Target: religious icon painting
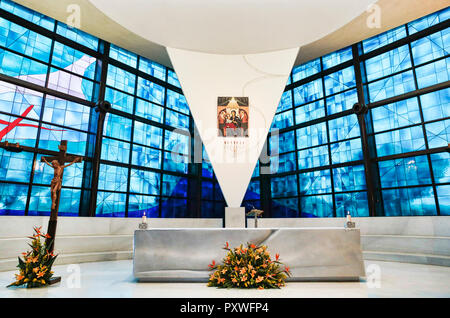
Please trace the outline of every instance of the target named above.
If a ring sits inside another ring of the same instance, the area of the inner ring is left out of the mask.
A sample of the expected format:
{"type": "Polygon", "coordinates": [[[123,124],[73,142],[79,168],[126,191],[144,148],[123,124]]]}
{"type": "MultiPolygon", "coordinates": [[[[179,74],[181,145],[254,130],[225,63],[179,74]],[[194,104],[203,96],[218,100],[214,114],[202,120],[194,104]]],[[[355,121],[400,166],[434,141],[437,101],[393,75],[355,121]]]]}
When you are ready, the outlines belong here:
{"type": "Polygon", "coordinates": [[[218,120],[218,135],[221,137],[248,137],[249,119],[249,97],[218,97],[218,104],[217,108],[218,120]]]}

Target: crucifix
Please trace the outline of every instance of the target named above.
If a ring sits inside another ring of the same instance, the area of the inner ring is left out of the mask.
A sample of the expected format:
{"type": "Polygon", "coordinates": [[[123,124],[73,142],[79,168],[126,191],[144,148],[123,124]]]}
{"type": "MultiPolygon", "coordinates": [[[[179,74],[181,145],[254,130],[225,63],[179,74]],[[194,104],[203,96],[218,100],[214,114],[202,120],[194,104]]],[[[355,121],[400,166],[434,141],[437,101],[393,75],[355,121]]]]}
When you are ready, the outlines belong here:
{"type": "Polygon", "coordinates": [[[254,216],[255,226],[253,227],[257,228],[258,226],[258,225],[257,221],[259,216],[263,214],[264,211],[262,210],[255,209],[253,206],[253,209],[245,215],[250,216],[254,216]]]}

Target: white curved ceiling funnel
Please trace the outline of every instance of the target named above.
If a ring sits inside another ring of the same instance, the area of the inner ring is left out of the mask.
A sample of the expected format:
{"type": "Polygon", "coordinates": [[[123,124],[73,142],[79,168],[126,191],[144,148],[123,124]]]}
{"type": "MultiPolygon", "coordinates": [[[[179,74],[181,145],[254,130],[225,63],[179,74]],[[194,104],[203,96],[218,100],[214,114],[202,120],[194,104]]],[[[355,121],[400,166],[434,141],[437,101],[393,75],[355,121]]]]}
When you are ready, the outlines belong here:
{"type": "Polygon", "coordinates": [[[293,64],[298,52],[298,48],[265,53],[242,55],[223,55],[203,53],[171,48],[167,48],[168,52],[177,74],[194,119],[228,206],[233,207],[239,207],[242,201],[266,138],[293,64]],[[218,118],[217,109],[218,97],[249,97],[249,137],[219,137],[218,132],[218,118]]]}

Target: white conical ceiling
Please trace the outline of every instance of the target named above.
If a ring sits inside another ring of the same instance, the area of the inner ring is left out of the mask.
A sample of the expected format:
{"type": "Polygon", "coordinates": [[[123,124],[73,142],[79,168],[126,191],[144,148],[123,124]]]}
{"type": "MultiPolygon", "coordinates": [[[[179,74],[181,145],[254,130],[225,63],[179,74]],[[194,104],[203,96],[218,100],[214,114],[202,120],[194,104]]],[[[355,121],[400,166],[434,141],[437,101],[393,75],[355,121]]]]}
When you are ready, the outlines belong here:
{"type": "Polygon", "coordinates": [[[233,207],[239,207],[242,201],[266,138],[293,64],[298,52],[297,48],[265,53],[242,55],[228,55],[210,54],[171,48],[167,48],[170,57],[180,81],[181,85],[200,135],[202,139],[228,206],[233,207]],[[217,105],[219,97],[249,97],[249,137],[218,137],[217,105]]]}

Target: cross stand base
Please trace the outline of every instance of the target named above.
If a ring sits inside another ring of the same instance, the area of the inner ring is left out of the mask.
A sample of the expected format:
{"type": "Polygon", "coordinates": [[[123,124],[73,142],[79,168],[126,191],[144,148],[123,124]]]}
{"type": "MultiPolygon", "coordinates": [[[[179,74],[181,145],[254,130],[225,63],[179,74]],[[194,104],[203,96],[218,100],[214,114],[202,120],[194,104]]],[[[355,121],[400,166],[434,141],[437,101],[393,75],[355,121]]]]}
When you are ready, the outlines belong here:
{"type": "Polygon", "coordinates": [[[49,285],[53,285],[61,282],[61,276],[54,276],[56,277],[51,277],[49,281],[49,285]]]}

